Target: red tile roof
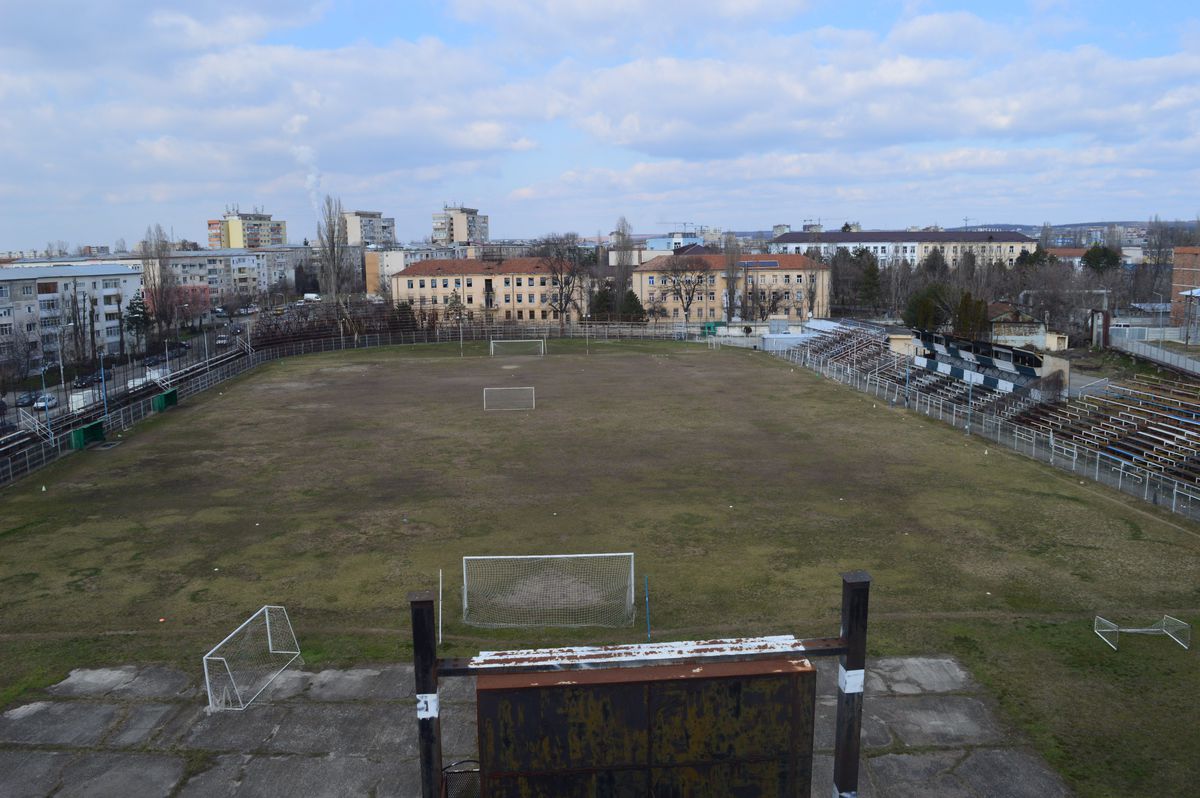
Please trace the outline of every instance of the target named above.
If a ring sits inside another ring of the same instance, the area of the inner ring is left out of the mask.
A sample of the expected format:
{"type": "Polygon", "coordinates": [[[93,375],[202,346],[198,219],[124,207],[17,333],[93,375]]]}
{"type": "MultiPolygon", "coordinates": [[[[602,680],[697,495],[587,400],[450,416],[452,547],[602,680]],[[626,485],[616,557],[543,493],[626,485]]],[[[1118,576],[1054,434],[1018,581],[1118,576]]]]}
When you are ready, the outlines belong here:
{"type": "Polygon", "coordinates": [[[407,267],[396,275],[425,277],[430,276],[532,274],[549,273],[549,268],[540,258],[522,257],[498,261],[467,259],[441,259],[420,261],[407,267]]]}

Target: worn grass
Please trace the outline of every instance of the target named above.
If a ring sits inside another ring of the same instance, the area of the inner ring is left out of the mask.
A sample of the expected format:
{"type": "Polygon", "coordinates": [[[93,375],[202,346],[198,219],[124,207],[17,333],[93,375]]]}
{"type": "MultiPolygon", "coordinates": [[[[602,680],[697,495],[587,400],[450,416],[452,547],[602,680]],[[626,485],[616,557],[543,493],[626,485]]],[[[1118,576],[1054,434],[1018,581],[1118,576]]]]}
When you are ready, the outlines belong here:
{"type": "Polygon", "coordinates": [[[465,655],[483,648],[644,639],[645,629],[566,631],[475,630],[458,623],[461,555],[633,551],[650,582],[655,639],[789,632],[811,637],[837,634],[841,571],[863,567],[873,575],[871,654],[954,653],[990,689],[1003,713],[1083,795],[1188,794],[1200,773],[1200,745],[1190,701],[1200,690],[1200,659],[1163,638],[1129,638],[1115,654],[1090,633],[1093,614],[1144,626],[1165,612],[1200,623],[1200,530],[1196,526],[754,352],[659,343],[623,344],[552,341],[548,357],[486,358],[480,346],[406,347],[281,360],[136,428],[115,449],[78,454],[4,492],[0,518],[0,704],[9,703],[81,666],[152,661],[178,663],[199,675],[200,655],[264,602],[287,605],[309,665],[404,659],[409,657],[406,594],[446,576],[446,655],[465,655]],[[537,411],[484,413],[482,387],[536,385],[537,411]]]}

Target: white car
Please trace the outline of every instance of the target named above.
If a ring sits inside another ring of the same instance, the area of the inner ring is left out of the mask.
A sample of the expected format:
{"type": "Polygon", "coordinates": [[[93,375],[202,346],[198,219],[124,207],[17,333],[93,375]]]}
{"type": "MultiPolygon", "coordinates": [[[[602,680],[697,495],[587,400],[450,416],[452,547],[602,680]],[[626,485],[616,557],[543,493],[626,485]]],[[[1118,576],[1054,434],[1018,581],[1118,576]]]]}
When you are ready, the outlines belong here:
{"type": "Polygon", "coordinates": [[[32,406],[34,410],[54,409],[58,404],[57,398],[52,394],[42,394],[36,398],[32,406]]]}

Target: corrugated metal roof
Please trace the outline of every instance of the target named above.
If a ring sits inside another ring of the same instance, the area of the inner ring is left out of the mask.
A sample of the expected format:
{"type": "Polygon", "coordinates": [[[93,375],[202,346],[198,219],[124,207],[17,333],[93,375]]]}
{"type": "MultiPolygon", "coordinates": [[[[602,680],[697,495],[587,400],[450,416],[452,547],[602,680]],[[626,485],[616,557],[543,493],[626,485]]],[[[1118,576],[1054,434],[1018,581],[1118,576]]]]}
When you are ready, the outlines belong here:
{"type": "Polygon", "coordinates": [[[482,652],[470,660],[470,667],[480,669],[535,665],[548,668],[594,665],[613,666],[622,662],[638,662],[699,657],[753,655],[793,655],[805,652],[804,642],[791,635],[635,644],[482,652]]]}
{"type": "Polygon", "coordinates": [[[141,263],[137,265],[113,264],[62,265],[36,266],[7,266],[0,269],[0,280],[43,280],[88,277],[121,276],[141,276],[141,263]]]}

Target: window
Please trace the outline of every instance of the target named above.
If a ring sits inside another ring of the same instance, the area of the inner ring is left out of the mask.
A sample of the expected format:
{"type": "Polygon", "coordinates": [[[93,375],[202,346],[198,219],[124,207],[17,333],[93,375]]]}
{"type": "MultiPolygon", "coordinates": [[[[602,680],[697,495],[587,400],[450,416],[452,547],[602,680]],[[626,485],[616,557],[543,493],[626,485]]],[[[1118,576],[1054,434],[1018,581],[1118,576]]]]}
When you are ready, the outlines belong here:
{"type": "Polygon", "coordinates": [[[461,287],[461,278],[455,278],[454,281],[454,285],[456,289],[461,287]]]}
{"type": "Polygon", "coordinates": [[[506,320],[511,320],[512,318],[512,311],[510,310],[506,310],[505,312],[505,316],[506,320]]]}
{"type": "Polygon", "coordinates": [[[120,313],[105,313],[105,321],[120,321],[120,313]]]}
{"type": "Polygon", "coordinates": [[[408,279],[407,282],[407,288],[411,290],[412,289],[414,288],[414,280],[412,279],[408,279]]]}
{"type": "Polygon", "coordinates": [[[648,285],[652,285],[651,286],[655,285],[655,277],[652,275],[648,277],[648,285]]]}
{"type": "Polygon", "coordinates": [[[522,286],[523,282],[521,277],[517,277],[516,280],[516,285],[518,286],[522,286]]]}
{"type": "Polygon", "coordinates": [[[547,311],[543,309],[541,312],[541,319],[545,320],[546,318],[547,320],[547,311]]]}
{"type": "Polygon", "coordinates": [[[541,276],[540,279],[539,285],[541,286],[545,286],[546,284],[546,276],[541,276]]]}
{"type": "Polygon", "coordinates": [[[543,292],[540,296],[540,302],[544,305],[547,301],[547,294],[543,292]]]}
{"type": "Polygon", "coordinates": [[[449,286],[449,278],[443,278],[442,281],[442,287],[444,288],[448,288],[449,286]]]}
{"type": "Polygon", "coordinates": [[[473,295],[469,294],[466,297],[466,304],[471,305],[469,304],[473,304],[473,295]]]}
{"type": "Polygon", "coordinates": [[[37,326],[35,322],[29,322],[25,324],[26,333],[30,333],[35,331],[37,326]]]}
{"type": "Polygon", "coordinates": [[[420,280],[419,281],[419,286],[422,290],[423,289],[427,286],[425,286],[425,281],[426,280],[422,279],[420,280]]]}
{"type": "Polygon", "coordinates": [[[104,279],[103,282],[103,289],[116,289],[120,287],[118,279],[104,279]]]}
{"type": "Polygon", "coordinates": [[[13,330],[13,326],[12,323],[0,323],[0,336],[6,336],[11,334],[13,330]]]}
{"type": "Polygon", "coordinates": [[[783,282],[786,284],[790,283],[790,278],[791,276],[787,274],[786,273],[783,277],[783,282]]]}
{"type": "Polygon", "coordinates": [[[504,281],[504,286],[506,287],[510,287],[511,285],[511,278],[505,276],[504,281]]]}
{"type": "Polygon", "coordinates": [[[509,294],[505,294],[504,297],[504,302],[507,304],[511,302],[511,295],[509,294]]]}
{"type": "Polygon", "coordinates": [[[715,281],[716,279],[714,275],[709,275],[708,278],[708,284],[711,285],[715,285],[715,281]]]}
{"type": "Polygon", "coordinates": [[[517,303],[522,303],[524,299],[524,295],[520,293],[516,294],[516,299],[517,303]]]}
{"type": "Polygon", "coordinates": [[[676,307],[677,308],[673,308],[673,312],[672,314],[673,318],[678,318],[680,314],[680,310],[676,307]]]}
{"type": "Polygon", "coordinates": [[[708,293],[708,300],[711,301],[715,301],[715,292],[711,291],[709,292],[708,293]]]}
{"type": "Polygon", "coordinates": [[[523,310],[517,310],[517,319],[521,320],[522,319],[524,318],[523,314],[523,310]]]}
{"type": "Polygon", "coordinates": [[[0,318],[6,318],[11,317],[11,312],[12,314],[11,308],[0,308],[0,318]]]}
{"type": "Polygon", "coordinates": [[[33,287],[28,285],[22,287],[22,296],[33,296],[33,287]]]}
{"type": "Polygon", "coordinates": [[[532,304],[535,302],[535,298],[536,294],[531,293],[529,294],[528,295],[528,302],[532,304]]]}
{"type": "Polygon", "coordinates": [[[120,333],[120,325],[113,325],[105,327],[105,336],[109,338],[119,337],[120,333]]]}
{"type": "Polygon", "coordinates": [[[0,298],[5,298],[9,297],[9,287],[6,285],[0,285],[0,298]]]}

